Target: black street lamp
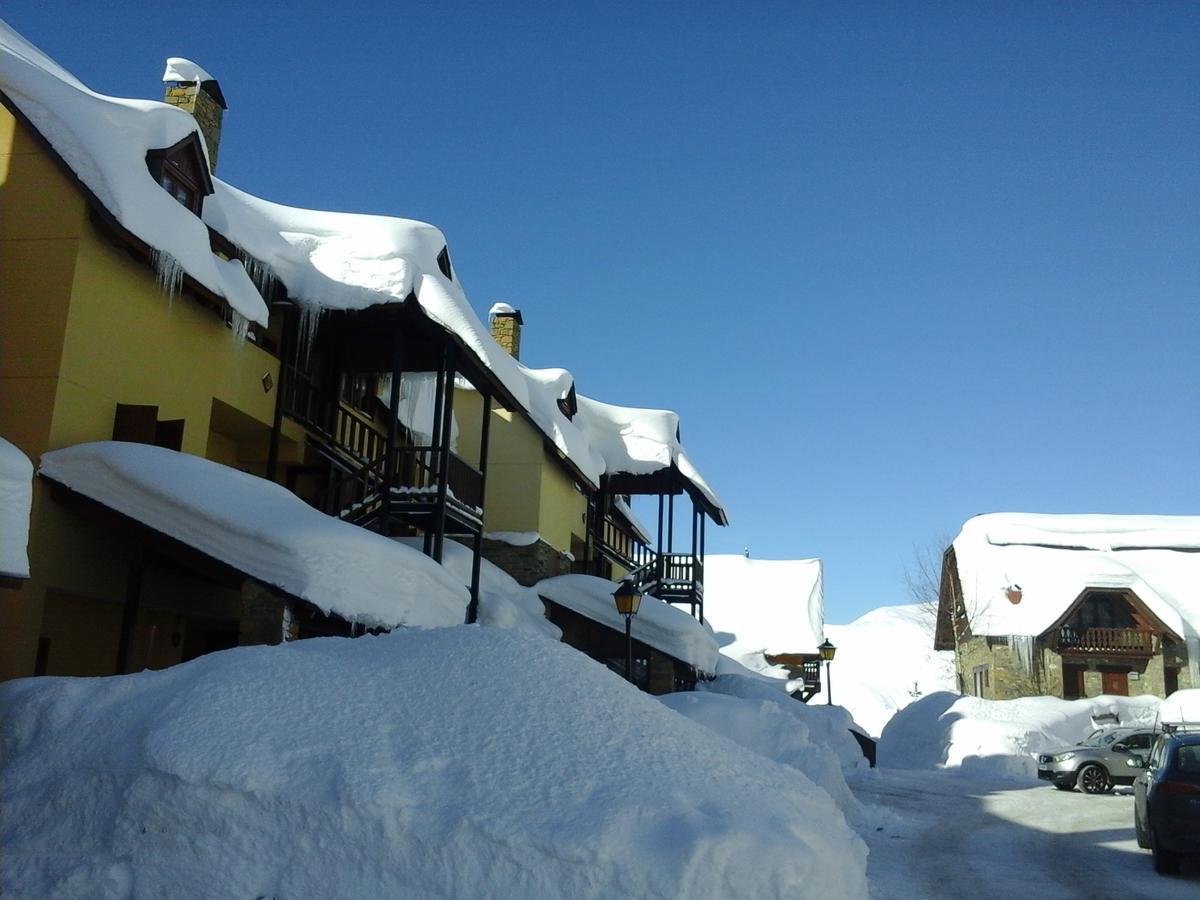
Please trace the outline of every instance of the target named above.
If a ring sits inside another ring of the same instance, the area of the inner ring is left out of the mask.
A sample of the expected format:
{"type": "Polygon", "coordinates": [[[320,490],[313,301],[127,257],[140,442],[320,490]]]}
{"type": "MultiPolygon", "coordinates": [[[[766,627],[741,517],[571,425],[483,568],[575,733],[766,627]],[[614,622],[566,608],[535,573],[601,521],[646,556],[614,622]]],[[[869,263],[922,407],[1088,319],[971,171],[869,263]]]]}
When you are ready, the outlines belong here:
{"type": "Polygon", "coordinates": [[[631,625],[632,618],[638,612],[642,595],[632,580],[625,579],[619,585],[613,595],[618,613],[625,616],[626,626],[626,670],[627,680],[634,684],[632,666],[632,648],[631,625]]]}
{"type": "Polygon", "coordinates": [[[831,674],[830,676],[831,663],[834,658],[836,651],[836,647],[826,638],[822,644],[817,647],[821,659],[826,663],[826,680],[827,704],[832,706],[831,674]]]}

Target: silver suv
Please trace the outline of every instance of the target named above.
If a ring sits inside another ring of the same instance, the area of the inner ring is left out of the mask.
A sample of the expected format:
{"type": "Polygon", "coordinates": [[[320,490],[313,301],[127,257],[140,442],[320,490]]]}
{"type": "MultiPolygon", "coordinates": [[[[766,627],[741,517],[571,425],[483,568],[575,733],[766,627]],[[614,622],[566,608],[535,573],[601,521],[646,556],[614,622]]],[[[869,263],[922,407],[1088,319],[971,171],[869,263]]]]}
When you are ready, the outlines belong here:
{"type": "Polygon", "coordinates": [[[1147,756],[1157,734],[1152,728],[1110,727],[1096,730],[1084,740],[1072,747],[1038,756],[1038,778],[1051,782],[1060,790],[1069,791],[1078,786],[1086,793],[1097,794],[1109,791],[1116,784],[1130,785],[1146,768],[1135,764],[1134,755],[1147,756]]]}

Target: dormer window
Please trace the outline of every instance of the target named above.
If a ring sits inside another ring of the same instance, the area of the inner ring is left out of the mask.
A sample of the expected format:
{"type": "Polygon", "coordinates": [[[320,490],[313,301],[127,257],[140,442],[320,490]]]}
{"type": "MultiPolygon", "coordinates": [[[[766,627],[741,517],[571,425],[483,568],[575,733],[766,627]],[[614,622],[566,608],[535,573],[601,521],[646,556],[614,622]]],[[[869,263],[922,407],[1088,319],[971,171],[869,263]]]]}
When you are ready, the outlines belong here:
{"type": "Polygon", "coordinates": [[[565,396],[558,399],[557,404],[560,411],[568,420],[572,420],[578,411],[578,407],[577,396],[574,384],[572,384],[565,396]]]}
{"type": "Polygon", "coordinates": [[[199,216],[202,209],[203,198],[213,192],[212,180],[200,144],[198,134],[193,133],[169,148],[152,150],[147,153],[146,160],[150,173],[164,190],[188,210],[199,216]]]}
{"type": "Polygon", "coordinates": [[[448,247],[444,246],[437,257],[437,264],[439,269],[446,278],[453,280],[451,262],[448,247]]]}

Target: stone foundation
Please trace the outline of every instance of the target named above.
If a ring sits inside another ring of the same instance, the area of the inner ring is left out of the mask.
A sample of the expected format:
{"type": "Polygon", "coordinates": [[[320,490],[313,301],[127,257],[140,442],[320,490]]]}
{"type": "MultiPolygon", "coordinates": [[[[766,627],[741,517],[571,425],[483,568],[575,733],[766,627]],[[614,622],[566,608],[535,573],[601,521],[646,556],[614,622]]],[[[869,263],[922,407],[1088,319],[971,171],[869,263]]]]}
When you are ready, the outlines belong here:
{"type": "Polygon", "coordinates": [[[296,639],[298,635],[298,626],[294,619],[288,601],[268,587],[252,580],[246,580],[242,587],[242,612],[239,628],[239,645],[273,645],[296,639]]]}
{"type": "Polygon", "coordinates": [[[516,546],[500,541],[484,539],[482,547],[482,556],[509,574],[521,585],[529,587],[546,578],[571,573],[571,558],[539,538],[535,543],[525,546],[516,546]]]}

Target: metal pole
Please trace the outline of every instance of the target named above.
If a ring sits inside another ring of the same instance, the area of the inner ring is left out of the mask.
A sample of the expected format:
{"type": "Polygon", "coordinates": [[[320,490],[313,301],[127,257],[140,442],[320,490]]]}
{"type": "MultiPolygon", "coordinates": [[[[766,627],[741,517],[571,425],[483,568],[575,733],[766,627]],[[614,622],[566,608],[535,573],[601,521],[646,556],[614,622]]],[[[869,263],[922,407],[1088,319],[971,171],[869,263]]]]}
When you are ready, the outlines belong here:
{"type": "Polygon", "coordinates": [[[826,668],[827,672],[826,677],[827,705],[832,705],[831,671],[831,660],[826,662],[826,668]]]}
{"type": "Polygon", "coordinates": [[[632,669],[632,650],[631,627],[632,614],[626,612],[625,616],[626,622],[626,636],[627,642],[626,665],[626,672],[628,681],[632,684],[634,683],[634,677],[632,669]]]}

